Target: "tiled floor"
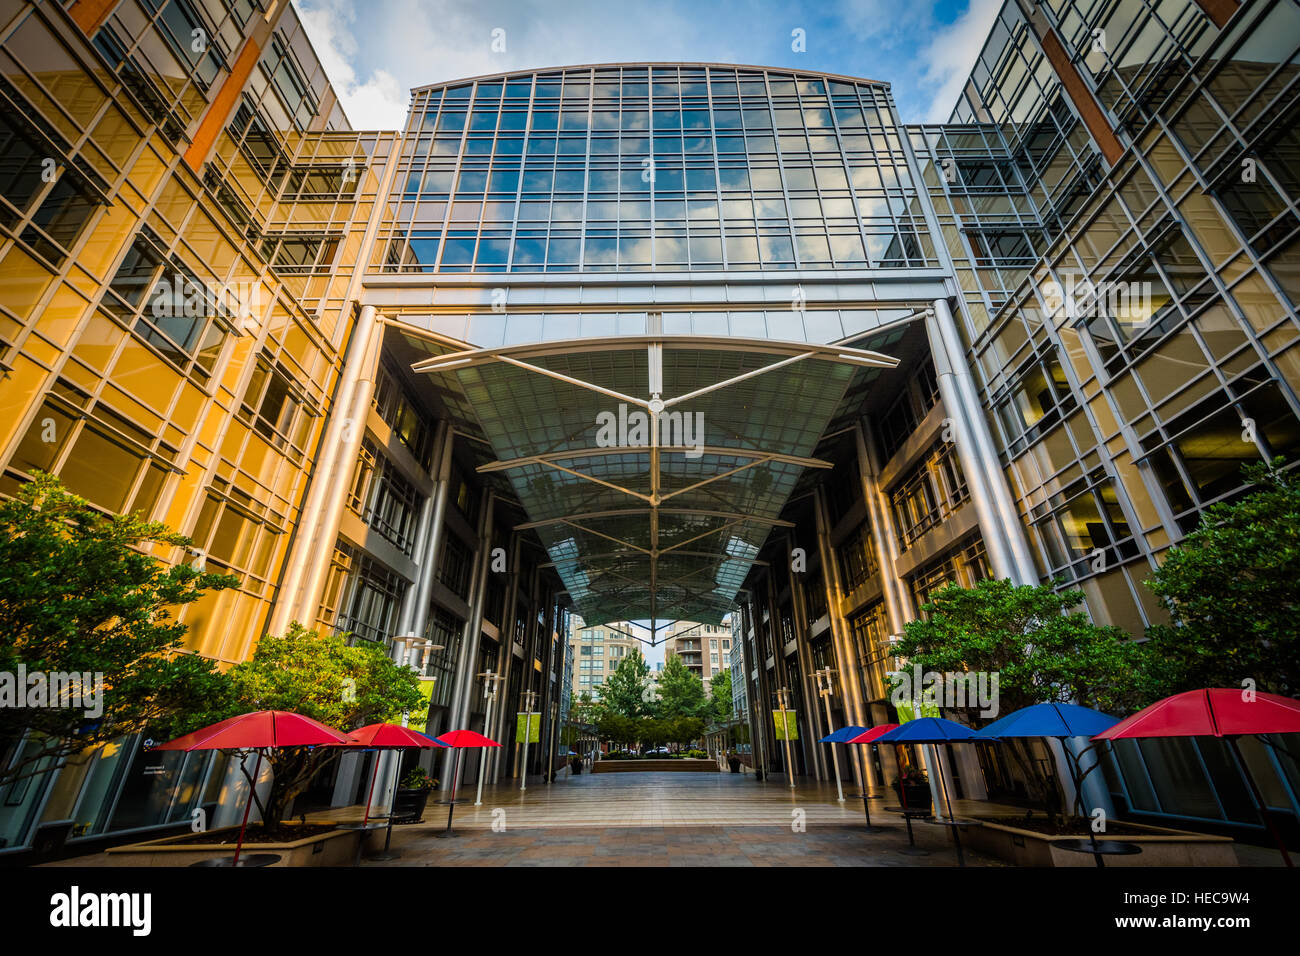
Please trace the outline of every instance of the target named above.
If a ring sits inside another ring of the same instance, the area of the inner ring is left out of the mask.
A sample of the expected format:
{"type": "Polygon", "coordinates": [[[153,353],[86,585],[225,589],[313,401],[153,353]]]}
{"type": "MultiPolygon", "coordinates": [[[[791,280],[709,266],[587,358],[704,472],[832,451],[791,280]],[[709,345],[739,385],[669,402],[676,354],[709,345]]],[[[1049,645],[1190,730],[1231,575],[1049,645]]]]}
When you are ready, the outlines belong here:
{"type": "MultiPolygon", "coordinates": [[[[918,832],[918,843],[930,852],[917,857],[900,852],[907,847],[905,832],[896,827],[883,834],[864,834],[860,828],[838,825],[809,826],[806,832],[793,832],[789,826],[705,826],[579,827],[490,830],[464,830],[454,839],[437,839],[426,829],[420,834],[405,826],[393,835],[393,848],[401,853],[398,859],[384,863],[363,860],[362,866],[914,866],[956,866],[956,856],[945,835],[918,832]]],[[[967,866],[1001,865],[992,859],[965,851],[967,866]]]]}
{"type": "MultiPolygon", "coordinates": [[[[804,781],[792,790],[784,780],[757,781],[750,775],[723,773],[626,772],[601,774],[560,775],[554,784],[530,780],[527,791],[519,791],[519,783],[485,787],[482,806],[474,806],[475,789],[463,788],[459,794],[453,820],[456,828],[489,828],[504,814],[507,827],[624,826],[758,825],[789,827],[799,810],[808,824],[857,824],[864,819],[861,799],[848,799],[838,804],[835,787],[804,781]]],[[[445,821],[446,809],[431,804],[423,819],[445,821]]],[[[888,800],[872,800],[873,809],[894,801],[888,800]]]]}
{"type": "MultiPolygon", "coordinates": [[[[621,773],[562,777],[553,784],[533,783],[521,794],[517,784],[485,789],[482,806],[474,806],[474,790],[461,793],[452,822],[459,835],[448,840],[434,835],[445,828],[447,807],[430,805],[421,825],[398,827],[393,834],[393,847],[401,857],[388,863],[366,862],[362,865],[451,866],[869,866],[956,865],[956,856],[947,831],[918,824],[915,839],[926,855],[907,855],[908,840],[901,819],[882,810],[891,800],[872,800],[873,822],[885,828],[884,833],[866,834],[861,800],[850,798],[838,804],[835,788],[803,783],[793,791],[780,779],[758,783],[753,777],[727,774],[621,773]]],[[[998,865],[994,860],[966,851],[967,865],[998,865]]]]}

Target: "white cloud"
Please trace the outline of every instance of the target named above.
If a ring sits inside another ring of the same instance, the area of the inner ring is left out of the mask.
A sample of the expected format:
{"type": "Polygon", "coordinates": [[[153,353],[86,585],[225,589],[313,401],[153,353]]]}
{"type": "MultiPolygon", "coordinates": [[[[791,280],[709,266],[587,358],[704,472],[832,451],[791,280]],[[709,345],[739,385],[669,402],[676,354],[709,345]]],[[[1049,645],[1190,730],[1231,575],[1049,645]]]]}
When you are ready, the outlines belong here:
{"type": "Polygon", "coordinates": [[[691,0],[664,0],[636,5],[598,0],[473,0],[293,0],[352,123],[359,128],[400,128],[404,123],[410,88],[480,75],[591,62],[706,61],[801,66],[892,81],[907,121],[946,119],[1002,0],[970,0],[968,8],[950,25],[936,22],[936,0],[833,0],[832,36],[817,34],[826,24],[809,20],[810,40],[822,54],[789,62],[789,24],[797,24],[803,15],[802,4],[776,9],[770,0],[721,0],[715,4],[691,0]],[[493,29],[504,29],[505,52],[492,50],[493,29]]]}
{"type": "Polygon", "coordinates": [[[888,48],[914,41],[917,35],[932,28],[934,0],[913,0],[905,4],[895,0],[840,0],[839,11],[846,30],[856,42],[871,42],[872,46],[888,48]]]}
{"type": "Polygon", "coordinates": [[[950,25],[937,30],[920,51],[920,61],[923,65],[921,79],[925,86],[934,90],[925,122],[943,122],[947,120],[967,79],[1002,4],[1002,0],[972,0],[967,10],[950,25]]]}
{"type": "Polygon", "coordinates": [[[295,6],[316,51],[351,123],[357,129],[397,129],[404,126],[409,97],[395,76],[386,70],[376,69],[363,79],[359,78],[352,63],[358,53],[355,38],[355,8],[341,0],[295,0],[295,6]]]}
{"type": "Polygon", "coordinates": [[[539,3],[517,0],[365,0],[365,4],[339,0],[294,0],[297,10],[352,123],[359,128],[396,128],[404,124],[409,88],[488,74],[582,63],[693,60],[746,61],[736,53],[753,39],[729,23],[717,22],[723,13],[671,3],[630,10],[626,5],[602,0],[572,0],[566,3],[539,3]],[[505,52],[493,50],[493,29],[504,29],[505,52]]]}

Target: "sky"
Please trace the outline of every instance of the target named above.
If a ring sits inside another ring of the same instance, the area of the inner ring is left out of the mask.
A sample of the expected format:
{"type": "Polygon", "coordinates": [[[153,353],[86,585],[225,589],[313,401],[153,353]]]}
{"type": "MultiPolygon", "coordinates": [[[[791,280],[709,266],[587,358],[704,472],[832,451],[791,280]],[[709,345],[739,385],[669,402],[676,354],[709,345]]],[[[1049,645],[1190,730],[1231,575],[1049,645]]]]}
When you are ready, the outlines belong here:
{"type": "Polygon", "coordinates": [[[403,125],[411,87],[491,73],[579,64],[626,61],[698,61],[749,64],[844,74],[889,82],[904,123],[945,121],[1002,0],[822,0],[815,2],[768,0],[442,0],[292,0],[355,129],[394,129],[403,125]],[[802,31],[804,50],[796,53],[795,30],[802,31]]]}

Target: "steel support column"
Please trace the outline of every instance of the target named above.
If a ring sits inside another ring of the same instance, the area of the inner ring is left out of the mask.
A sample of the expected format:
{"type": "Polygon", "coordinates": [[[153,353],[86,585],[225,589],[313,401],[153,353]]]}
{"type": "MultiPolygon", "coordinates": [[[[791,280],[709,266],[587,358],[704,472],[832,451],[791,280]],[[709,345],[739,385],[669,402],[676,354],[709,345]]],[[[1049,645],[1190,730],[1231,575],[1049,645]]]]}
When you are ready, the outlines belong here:
{"type": "Polygon", "coordinates": [[[269,633],[281,635],[294,620],[310,626],[316,621],[324,578],[332,560],[339,524],[348,492],[349,479],[355,467],[378,369],[383,326],[374,306],[363,306],[354,327],[323,436],[319,444],[317,462],[299,514],[293,546],[278,589],[277,600],[267,628],[269,633]]]}
{"type": "MultiPolygon", "coordinates": [[[[787,549],[788,578],[791,596],[791,613],[797,658],[799,662],[805,700],[815,700],[816,696],[812,681],[813,667],[810,651],[806,605],[802,578],[794,572],[790,546],[787,549]]],[[[825,758],[821,747],[814,744],[812,749],[814,768],[817,779],[825,779],[830,776],[826,771],[825,758]]],[[[811,712],[814,719],[821,717],[820,708],[812,707],[811,712]]],[[[819,740],[823,733],[816,733],[812,740],[819,740]]],[[[788,545],[793,545],[793,539],[787,536],[786,540],[788,545]]]]}
{"type": "MultiPolygon", "coordinates": [[[[489,490],[483,489],[481,497],[481,512],[479,526],[479,547],[476,555],[477,565],[471,590],[471,612],[465,628],[460,657],[458,661],[449,714],[449,730],[465,729],[468,719],[471,692],[477,664],[487,586],[487,575],[490,567],[495,498],[489,490]]],[[[453,779],[456,765],[454,748],[449,748],[444,755],[442,780],[448,781],[450,799],[454,799],[458,781],[453,779]]]]}
{"type": "Polygon", "coordinates": [[[925,320],[936,373],[945,408],[953,424],[958,452],[976,510],[987,553],[996,576],[1009,579],[1018,584],[1037,584],[1038,578],[1022,526],[1000,465],[972,377],[966,364],[963,345],[947,300],[935,299],[925,320]]]}
{"type": "Polygon", "coordinates": [[[450,473],[454,449],[454,430],[449,421],[439,422],[440,430],[436,439],[437,455],[435,466],[435,486],[432,497],[433,507],[432,520],[421,565],[419,589],[409,630],[418,637],[424,637],[428,625],[429,609],[434,581],[439,563],[441,546],[445,536],[445,517],[450,484],[450,473]]]}
{"type": "MultiPolygon", "coordinates": [[[[867,724],[858,670],[852,650],[852,644],[842,612],[843,600],[843,588],[840,580],[838,563],[830,539],[830,530],[826,510],[824,489],[818,487],[813,495],[818,544],[823,568],[823,581],[826,593],[829,619],[832,631],[832,646],[834,650],[845,719],[851,724],[861,726],[867,724]]],[[[860,779],[859,763],[852,761],[853,773],[859,787],[864,787],[866,783],[860,779]]]]}

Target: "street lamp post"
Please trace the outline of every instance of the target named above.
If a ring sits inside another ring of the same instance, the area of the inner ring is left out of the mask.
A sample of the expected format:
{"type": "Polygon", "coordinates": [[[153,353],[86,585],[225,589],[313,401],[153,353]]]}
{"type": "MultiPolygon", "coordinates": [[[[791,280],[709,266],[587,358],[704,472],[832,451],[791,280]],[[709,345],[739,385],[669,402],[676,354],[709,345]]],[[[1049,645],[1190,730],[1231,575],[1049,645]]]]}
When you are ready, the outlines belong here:
{"type": "Polygon", "coordinates": [[[784,737],[789,785],[792,790],[796,786],[794,778],[792,753],[787,713],[789,708],[790,689],[784,686],[778,692],[778,697],[782,719],[782,728],[784,737]]]}
{"type": "Polygon", "coordinates": [[[521,783],[520,790],[525,792],[528,767],[528,754],[531,731],[531,718],[537,698],[537,693],[529,688],[524,694],[526,720],[524,730],[523,753],[521,768],[521,783]]]}
{"type": "MultiPolygon", "coordinates": [[[[497,686],[504,676],[490,670],[477,675],[484,679],[485,689],[486,706],[484,728],[490,733],[493,706],[497,696],[497,686]]],[[[480,752],[480,765],[475,806],[481,805],[487,753],[487,748],[482,748],[480,752]]]]}
{"type": "MultiPolygon", "coordinates": [[[[834,669],[827,667],[813,673],[817,680],[818,691],[824,701],[827,724],[827,733],[833,733],[830,697],[833,693],[833,681],[834,669]]],[[[830,743],[831,748],[837,788],[837,802],[843,802],[844,798],[837,752],[834,743],[830,743]]]]}

